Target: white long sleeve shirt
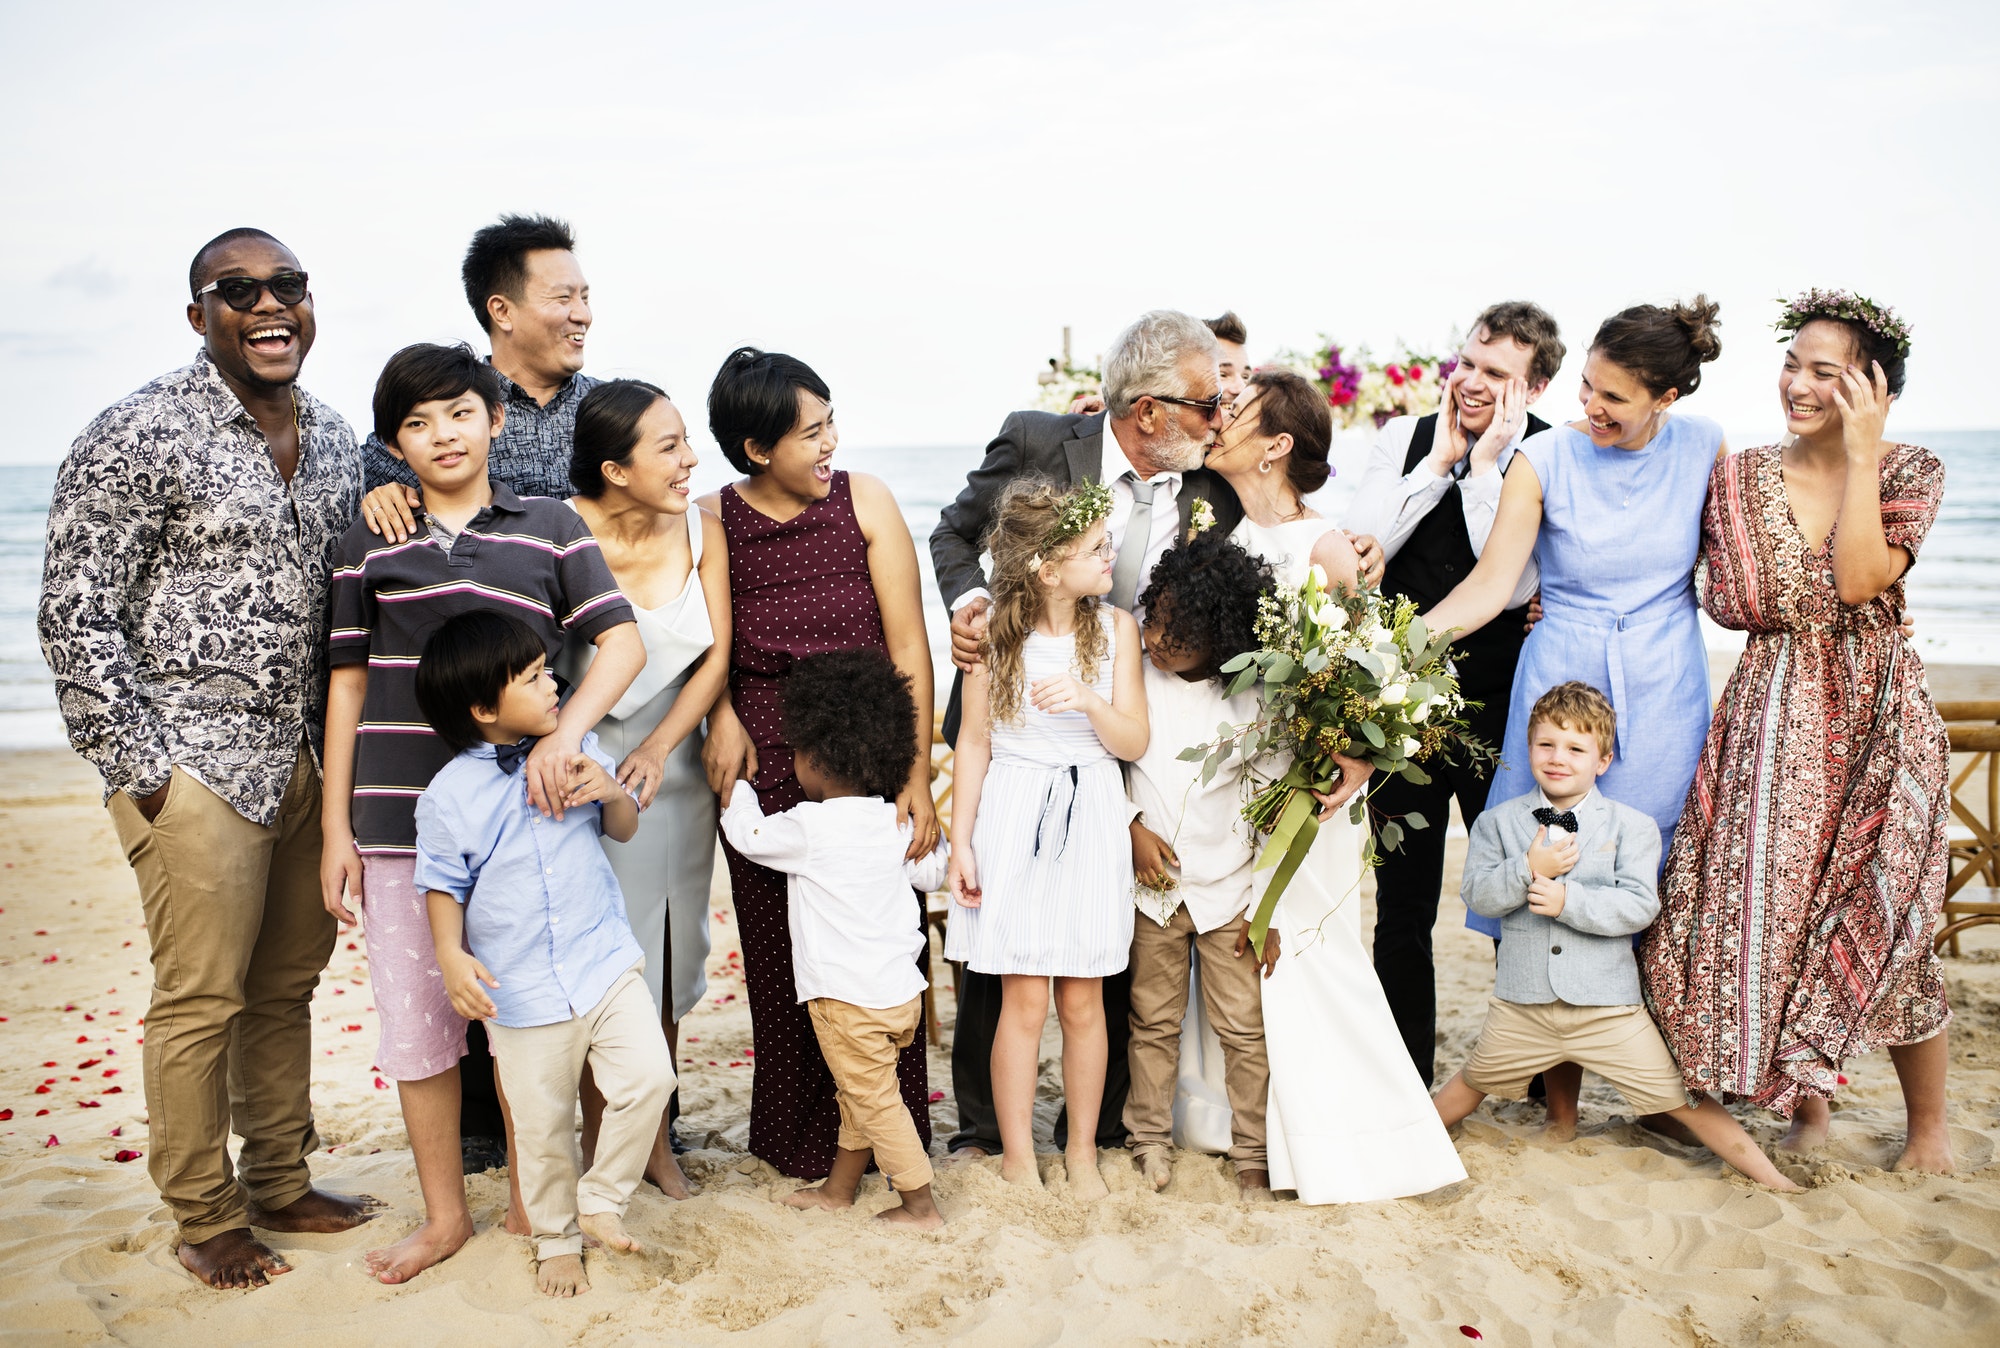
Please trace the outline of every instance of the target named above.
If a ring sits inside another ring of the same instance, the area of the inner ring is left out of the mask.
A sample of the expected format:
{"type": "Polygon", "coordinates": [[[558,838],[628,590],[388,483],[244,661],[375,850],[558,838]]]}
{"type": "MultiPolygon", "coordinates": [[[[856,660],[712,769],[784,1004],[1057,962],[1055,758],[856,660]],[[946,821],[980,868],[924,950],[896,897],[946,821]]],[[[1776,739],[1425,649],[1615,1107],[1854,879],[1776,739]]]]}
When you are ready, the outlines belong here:
{"type": "Polygon", "coordinates": [[[921,907],[911,889],[929,892],[944,884],[947,852],[943,841],[921,861],[904,861],[911,836],[909,825],[897,826],[895,804],[869,795],[801,803],[776,815],[764,816],[750,783],[737,781],[719,822],[731,845],[749,859],[788,875],[788,915],[798,1001],[829,998],[872,1009],[899,1007],[921,993],[926,981],[915,961],[926,940],[921,907]]]}
{"type": "MultiPolygon", "coordinates": [[[[1470,471],[1470,454],[1454,466],[1451,474],[1440,476],[1423,460],[1407,473],[1402,471],[1416,428],[1418,417],[1394,417],[1380,429],[1361,483],[1349,507],[1344,527],[1353,533],[1374,535],[1380,541],[1386,558],[1393,559],[1425,516],[1437,505],[1455,480],[1459,485],[1468,538],[1475,556],[1481,556],[1495,520],[1505,472],[1525,436],[1526,419],[1501,451],[1492,470],[1475,474],[1470,471]]],[[[1531,555],[1506,607],[1524,606],[1539,588],[1539,567],[1531,555]]]]}

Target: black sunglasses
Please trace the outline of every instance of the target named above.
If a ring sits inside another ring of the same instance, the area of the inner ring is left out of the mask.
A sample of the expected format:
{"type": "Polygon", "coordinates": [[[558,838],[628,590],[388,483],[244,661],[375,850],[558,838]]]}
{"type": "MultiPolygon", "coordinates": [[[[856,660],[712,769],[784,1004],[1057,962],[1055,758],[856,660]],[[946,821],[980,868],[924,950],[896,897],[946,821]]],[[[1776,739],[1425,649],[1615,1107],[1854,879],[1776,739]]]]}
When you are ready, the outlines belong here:
{"type": "Polygon", "coordinates": [[[218,279],[196,292],[196,300],[214,291],[230,309],[247,312],[255,306],[262,291],[268,289],[274,299],[284,305],[296,305],[308,295],[308,277],[306,273],[295,271],[282,271],[264,279],[245,276],[232,276],[218,279]]]}
{"type": "Polygon", "coordinates": [[[1143,395],[1159,402],[1196,409],[1204,413],[1205,418],[1212,418],[1218,415],[1224,401],[1224,395],[1220,393],[1212,397],[1200,400],[1164,395],[1143,395]]]}

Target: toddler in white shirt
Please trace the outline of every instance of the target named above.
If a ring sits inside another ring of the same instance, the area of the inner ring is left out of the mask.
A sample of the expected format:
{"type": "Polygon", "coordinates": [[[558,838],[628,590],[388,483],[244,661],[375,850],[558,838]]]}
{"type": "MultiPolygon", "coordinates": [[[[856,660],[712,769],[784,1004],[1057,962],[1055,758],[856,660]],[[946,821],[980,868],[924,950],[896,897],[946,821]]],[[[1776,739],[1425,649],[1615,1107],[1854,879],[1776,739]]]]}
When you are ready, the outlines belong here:
{"type": "Polygon", "coordinates": [[[900,1096],[895,1063],[919,1031],[925,975],[917,961],[925,945],[922,902],[911,890],[933,891],[944,884],[947,857],[942,840],[929,855],[911,860],[910,825],[897,825],[894,798],[905,784],[918,745],[916,709],[907,678],[879,650],[863,649],[811,656],[794,664],[785,682],[784,725],[805,803],[766,817],[749,782],[735,781],[720,823],[731,846],[751,860],[787,874],[789,920],[797,995],[807,1004],[824,1058],[836,1083],[840,1120],[837,1155],[826,1181],[786,1196],[792,1207],[850,1207],[871,1154],[902,1202],[877,1214],[882,1219],[933,1230],[944,1223],[931,1195],[933,1171],[913,1118],[900,1096]]]}

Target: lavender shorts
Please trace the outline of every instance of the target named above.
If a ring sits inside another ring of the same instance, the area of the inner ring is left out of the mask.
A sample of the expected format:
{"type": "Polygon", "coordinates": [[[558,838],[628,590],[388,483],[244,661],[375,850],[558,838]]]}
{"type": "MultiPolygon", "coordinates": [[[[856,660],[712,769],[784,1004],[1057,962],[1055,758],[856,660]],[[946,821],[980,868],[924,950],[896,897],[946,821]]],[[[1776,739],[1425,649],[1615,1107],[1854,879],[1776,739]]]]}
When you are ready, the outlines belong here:
{"type": "Polygon", "coordinates": [[[386,1077],[401,1081],[425,1080],[455,1066],[467,1051],[467,1022],[453,1010],[436,957],[425,893],[414,886],[414,856],[363,855],[364,897],[362,918],[372,985],[382,1033],[375,1065],[386,1077]]]}

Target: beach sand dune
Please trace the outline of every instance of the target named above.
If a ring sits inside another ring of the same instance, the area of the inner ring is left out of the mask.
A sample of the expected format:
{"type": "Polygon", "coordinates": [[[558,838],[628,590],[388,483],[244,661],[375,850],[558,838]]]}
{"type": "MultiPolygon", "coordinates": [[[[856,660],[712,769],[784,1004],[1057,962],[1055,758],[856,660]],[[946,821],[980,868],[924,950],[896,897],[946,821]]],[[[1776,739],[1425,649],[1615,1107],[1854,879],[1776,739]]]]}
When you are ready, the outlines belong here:
{"type": "MultiPolygon", "coordinates": [[[[506,1193],[499,1173],[469,1180],[479,1233],[454,1259],[401,1288],[380,1287],[361,1270],[362,1251],[413,1227],[419,1204],[391,1085],[373,1069],[375,1028],[361,940],[342,937],[315,1004],[315,1101],[323,1139],[314,1170],[327,1188],[376,1194],[393,1207],[371,1226],[339,1236],[274,1238],[295,1269],[257,1293],[217,1293],[195,1286],[174,1261],[171,1227],[139,1161],[114,1157],[147,1148],[138,1044],[150,978],[135,892],[85,766],[64,752],[11,754],[0,798],[0,1044],[0,1268],[0,1321],[10,1343],[187,1345],[476,1343],[1041,1344],[1374,1344],[1462,1342],[1460,1325],[1493,1342],[1619,1344],[1855,1343],[1992,1344],[2000,1299],[2000,932],[1975,932],[1951,971],[1954,1127],[1962,1174],[1944,1179],[1886,1173],[1900,1139],[1900,1097],[1884,1053],[1850,1063],[1831,1148],[1793,1170],[1812,1189],[1796,1199],[1765,1194],[1725,1171],[1712,1157],[1642,1133],[1607,1087],[1587,1085],[1582,1136],[1564,1147],[1538,1141],[1538,1107],[1491,1103],[1465,1123],[1459,1145],[1471,1179],[1420,1199],[1347,1208],[1240,1202],[1220,1160],[1182,1153],[1165,1194],[1145,1192],[1121,1152],[1104,1159],[1112,1197],[1089,1207],[1069,1199],[1057,1157],[1045,1157],[1046,1198],[1002,1185],[989,1162],[941,1166],[937,1194],[951,1224],[938,1236],[885,1231],[868,1216],[889,1200],[873,1176],[851,1214],[799,1214],[772,1201],[793,1186],[744,1152],[753,1049],[731,910],[718,892],[710,998],[684,1028],[685,1133],[699,1148],[685,1160],[703,1194],[679,1206],[643,1189],[629,1222],[647,1254],[589,1257],[590,1293],[560,1304],[534,1294],[528,1245],[497,1228],[506,1193]]],[[[1437,929],[1445,1065],[1463,1059],[1491,988],[1491,945],[1461,929],[1451,903],[1437,929]]],[[[1779,1122],[1745,1114],[1759,1140],[1775,1142],[1779,1122]]],[[[1053,1032],[1042,1123],[1054,1113],[1053,1032]]],[[[949,1087],[948,1060],[932,1051],[933,1085],[949,1087]]],[[[949,1096],[933,1108],[942,1135],[953,1122],[949,1096]]]]}

